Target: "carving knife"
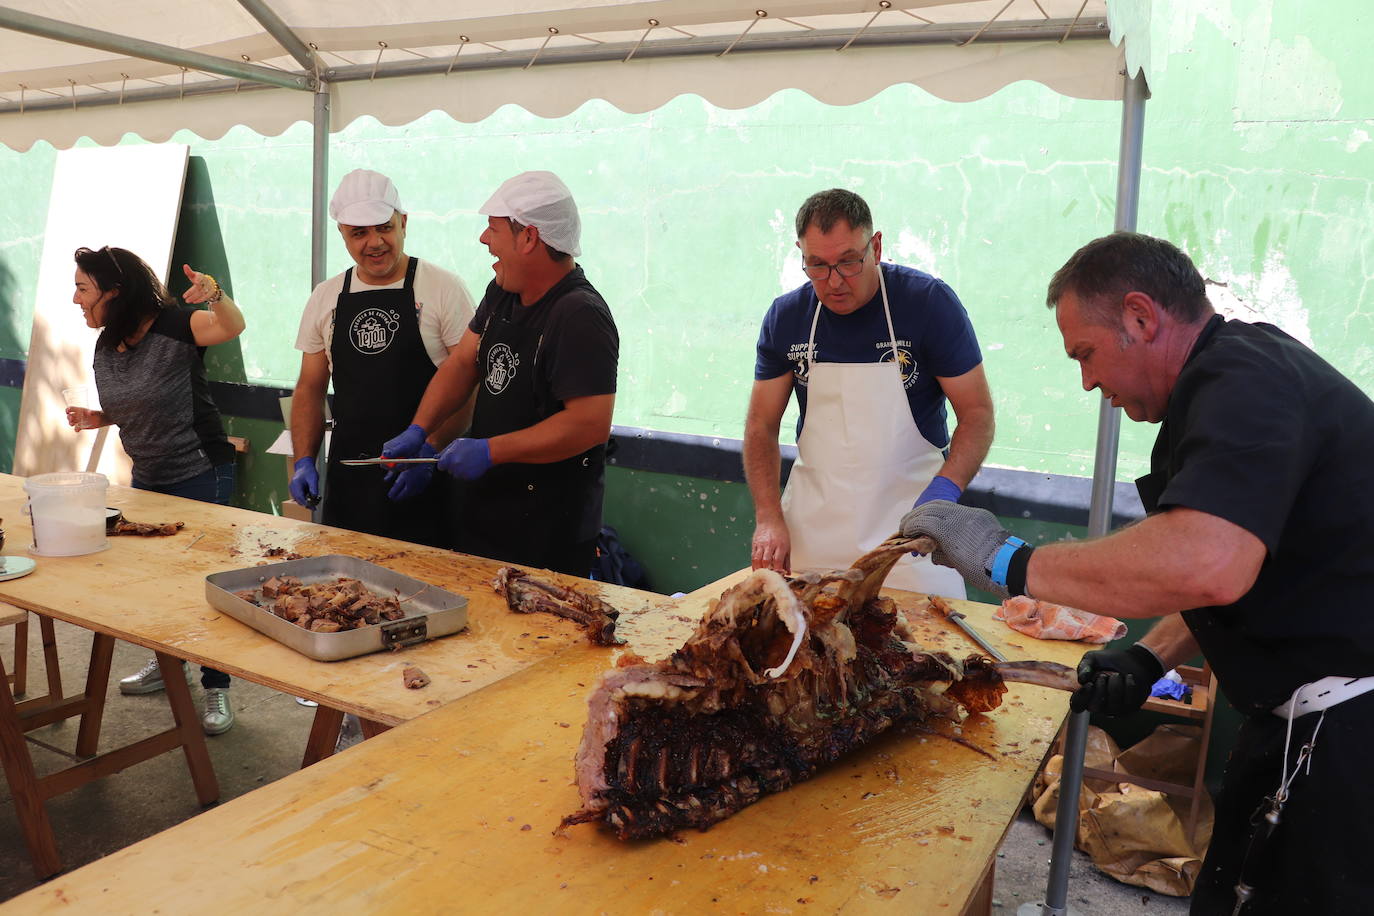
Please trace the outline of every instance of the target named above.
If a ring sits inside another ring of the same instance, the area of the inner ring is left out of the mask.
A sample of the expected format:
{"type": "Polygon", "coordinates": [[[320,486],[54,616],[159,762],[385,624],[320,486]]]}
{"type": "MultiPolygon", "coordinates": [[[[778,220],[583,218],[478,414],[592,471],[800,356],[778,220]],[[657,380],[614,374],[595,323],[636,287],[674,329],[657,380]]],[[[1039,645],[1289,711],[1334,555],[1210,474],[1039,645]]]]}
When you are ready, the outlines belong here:
{"type": "Polygon", "coordinates": [[[996,661],[1003,662],[1009,661],[1001,652],[994,647],[968,623],[963,614],[955,610],[944,601],[933,595],[930,600],[930,607],[944,616],[957,626],[975,643],[985,652],[996,661]]]}
{"type": "Polygon", "coordinates": [[[399,458],[376,457],[378,458],[351,459],[341,460],[340,464],[347,466],[387,465],[396,464],[402,465],[421,464],[432,464],[437,463],[438,458],[399,458]]]}

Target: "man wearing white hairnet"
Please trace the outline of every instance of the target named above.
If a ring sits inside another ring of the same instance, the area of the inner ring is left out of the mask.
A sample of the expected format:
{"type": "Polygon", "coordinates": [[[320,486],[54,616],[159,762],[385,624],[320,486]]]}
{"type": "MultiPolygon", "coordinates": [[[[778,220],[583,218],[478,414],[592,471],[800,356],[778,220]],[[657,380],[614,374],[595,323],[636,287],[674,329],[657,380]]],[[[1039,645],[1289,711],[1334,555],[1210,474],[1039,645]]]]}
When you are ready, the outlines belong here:
{"type": "MultiPolygon", "coordinates": [[[[296,346],[304,354],[292,404],[291,427],[295,461],[290,490],[297,503],[313,506],[322,493],[315,459],[324,433],[324,396],[332,377],[334,429],[328,457],[323,523],[414,542],[447,547],[450,539],[444,514],[444,487],[433,480],[433,465],[423,464],[403,469],[341,466],[341,460],[377,457],[387,436],[412,415],[436,369],[456,348],[473,313],[471,296],[458,276],[405,253],[407,218],[392,180],[377,172],[359,168],[344,176],[331,200],[329,208],[355,266],[315,287],[302,315],[296,346]]],[[[462,430],[462,415],[446,429],[445,443],[462,430]]]]}
{"type": "Polygon", "coordinates": [[[410,457],[435,444],[432,433],[476,391],[470,437],[456,439],[439,453],[438,469],[470,483],[454,547],[462,552],[586,577],[592,566],[601,517],[606,442],[609,438],[616,386],[619,336],[608,306],[573,259],[580,254],[580,218],[570,190],[550,171],[525,172],[503,183],[479,211],[488,218],[480,239],[495,259],[494,277],[455,352],[436,372],[409,427],[383,447],[387,457],[410,457]]]}

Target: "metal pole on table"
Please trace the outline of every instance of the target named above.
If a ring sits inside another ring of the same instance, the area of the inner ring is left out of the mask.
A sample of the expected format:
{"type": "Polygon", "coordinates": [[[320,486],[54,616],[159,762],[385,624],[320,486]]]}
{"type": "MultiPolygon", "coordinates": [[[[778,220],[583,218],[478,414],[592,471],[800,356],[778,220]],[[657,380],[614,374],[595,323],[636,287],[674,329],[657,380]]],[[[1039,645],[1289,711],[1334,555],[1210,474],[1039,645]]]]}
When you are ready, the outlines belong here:
{"type": "MultiPolygon", "coordinates": [[[[1078,819],[1078,809],[1089,723],[1089,712],[1070,713],[1066,732],[1055,827],[1045,901],[1041,904],[1027,903],[1018,908],[1018,916],[1074,916],[1074,911],[1067,906],[1068,877],[1078,819]]],[[[1137,223],[1143,142],[1144,110],[1149,93],[1143,72],[1133,77],[1125,77],[1116,206],[1115,230],[1134,231],[1137,223]]],[[[1121,412],[1103,398],[1100,409],[1088,530],[1090,536],[1101,536],[1110,531],[1121,412]]]]}

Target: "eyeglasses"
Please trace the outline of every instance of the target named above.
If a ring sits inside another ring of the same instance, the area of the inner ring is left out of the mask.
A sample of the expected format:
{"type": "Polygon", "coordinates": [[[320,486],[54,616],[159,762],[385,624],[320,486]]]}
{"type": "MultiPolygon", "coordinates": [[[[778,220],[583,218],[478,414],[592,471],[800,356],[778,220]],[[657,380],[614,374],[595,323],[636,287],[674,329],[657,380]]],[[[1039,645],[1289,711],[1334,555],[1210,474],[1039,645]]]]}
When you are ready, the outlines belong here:
{"type": "Polygon", "coordinates": [[[862,250],[860,258],[842,261],[832,264],[803,264],[803,271],[810,279],[818,281],[828,280],[832,270],[844,278],[856,277],[862,272],[868,251],[872,244],[874,236],[872,234],[862,250]]]}

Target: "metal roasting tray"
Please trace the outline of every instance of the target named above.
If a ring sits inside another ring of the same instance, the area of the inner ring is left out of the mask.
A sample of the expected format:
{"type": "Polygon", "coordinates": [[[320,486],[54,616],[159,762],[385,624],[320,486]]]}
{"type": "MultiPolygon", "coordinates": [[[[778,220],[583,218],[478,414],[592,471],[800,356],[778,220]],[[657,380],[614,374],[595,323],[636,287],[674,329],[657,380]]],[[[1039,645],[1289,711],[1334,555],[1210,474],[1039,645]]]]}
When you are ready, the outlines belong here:
{"type": "Polygon", "coordinates": [[[322,661],[337,661],[385,649],[405,647],[457,632],[467,626],[467,598],[372,563],[345,555],[329,555],[281,562],[212,574],[206,577],[206,594],[209,605],[271,638],[311,658],[322,661]],[[295,576],[304,584],[332,582],[342,577],[356,578],[376,594],[401,598],[405,618],[336,633],[311,632],[237,596],[235,592],[260,589],[262,583],[273,576],[295,576]]]}

